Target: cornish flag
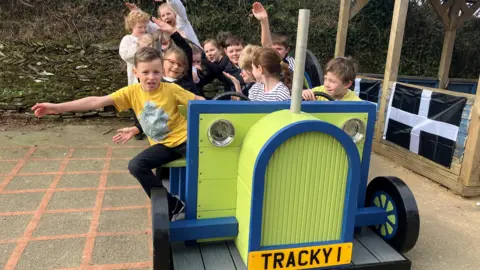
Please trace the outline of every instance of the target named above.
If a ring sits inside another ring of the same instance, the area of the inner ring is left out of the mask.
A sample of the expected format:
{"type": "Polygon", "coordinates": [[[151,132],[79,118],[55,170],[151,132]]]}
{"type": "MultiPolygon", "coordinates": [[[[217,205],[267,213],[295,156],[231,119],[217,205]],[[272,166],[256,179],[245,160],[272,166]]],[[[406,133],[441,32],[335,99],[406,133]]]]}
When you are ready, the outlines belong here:
{"type": "Polygon", "coordinates": [[[450,168],[453,157],[463,111],[467,101],[466,97],[459,97],[436,92],[409,87],[396,83],[390,97],[390,102],[388,106],[384,133],[382,138],[409,150],[446,167],[450,168]]]}
{"type": "Polygon", "coordinates": [[[378,81],[365,79],[357,78],[354,84],[352,84],[353,90],[357,96],[363,100],[372,102],[378,104],[379,99],[379,95],[381,92],[382,81],[378,81]]]}

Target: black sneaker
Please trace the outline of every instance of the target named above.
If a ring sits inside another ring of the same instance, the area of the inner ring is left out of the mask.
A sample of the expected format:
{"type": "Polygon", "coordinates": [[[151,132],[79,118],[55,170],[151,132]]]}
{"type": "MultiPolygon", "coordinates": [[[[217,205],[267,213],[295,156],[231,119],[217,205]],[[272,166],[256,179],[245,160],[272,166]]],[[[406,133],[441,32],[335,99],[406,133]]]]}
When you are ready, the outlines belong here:
{"type": "Polygon", "coordinates": [[[178,200],[177,201],[175,208],[172,210],[171,215],[171,221],[175,221],[177,218],[179,214],[183,213],[185,208],[185,204],[182,201],[178,200]]]}

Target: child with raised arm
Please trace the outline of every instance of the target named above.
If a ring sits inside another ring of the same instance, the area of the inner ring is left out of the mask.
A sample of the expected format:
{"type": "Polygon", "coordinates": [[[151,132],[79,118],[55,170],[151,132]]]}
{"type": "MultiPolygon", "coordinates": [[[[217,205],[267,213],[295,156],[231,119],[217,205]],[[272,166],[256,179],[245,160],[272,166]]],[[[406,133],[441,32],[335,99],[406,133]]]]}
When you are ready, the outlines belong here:
{"type": "MultiPolygon", "coordinates": [[[[161,167],[162,165],[185,156],[186,148],[187,130],[186,119],[178,112],[178,105],[188,106],[188,100],[200,100],[204,98],[195,95],[174,84],[161,82],[162,76],[162,57],[156,49],[149,47],[144,47],[136,52],[134,58],[134,73],[141,83],[124,87],[109,95],[100,97],[96,96],[88,97],[73,101],[58,104],[46,103],[37,104],[31,108],[37,117],[71,111],[87,111],[113,105],[120,111],[132,108],[140,121],[142,127],[149,140],[151,146],[140,153],[129,162],[128,167],[131,174],[140,182],[146,193],[150,198],[152,188],[162,186],[161,180],[153,174],[152,169],[161,167]]],[[[121,132],[113,137],[114,143],[125,143],[139,131],[134,127],[127,132],[121,132]]],[[[168,200],[171,217],[183,208],[183,203],[168,193],[168,200]]]]}
{"type": "MultiPolygon", "coordinates": [[[[182,36],[191,41],[198,46],[201,46],[197,36],[188,18],[185,7],[180,0],[168,0],[158,7],[158,17],[162,20],[168,23],[173,27],[177,29],[182,36]]],[[[165,2],[162,0],[154,0],[157,2],[165,2]]]]}
{"type": "Polygon", "coordinates": [[[321,92],[326,93],[333,97],[335,100],[344,101],[361,101],[361,99],[352,91],[349,88],[355,80],[356,76],[356,68],[352,59],[343,57],[339,57],[331,60],[327,63],[326,69],[326,73],[324,77],[324,85],[316,87],[312,89],[303,90],[302,95],[303,99],[311,101],[316,100],[327,100],[323,97],[315,97],[315,92],[321,92]]]}

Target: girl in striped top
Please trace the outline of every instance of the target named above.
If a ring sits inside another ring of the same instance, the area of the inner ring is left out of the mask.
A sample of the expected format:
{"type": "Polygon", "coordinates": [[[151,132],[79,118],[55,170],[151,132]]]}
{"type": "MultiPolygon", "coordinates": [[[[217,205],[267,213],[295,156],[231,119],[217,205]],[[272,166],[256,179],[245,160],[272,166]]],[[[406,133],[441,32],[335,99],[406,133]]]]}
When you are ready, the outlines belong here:
{"type": "Polygon", "coordinates": [[[252,62],[252,75],[255,77],[256,83],[250,88],[248,98],[253,101],[281,101],[290,100],[291,75],[287,64],[283,62],[281,58],[278,55],[275,49],[269,48],[260,48],[254,51],[252,62]]]}

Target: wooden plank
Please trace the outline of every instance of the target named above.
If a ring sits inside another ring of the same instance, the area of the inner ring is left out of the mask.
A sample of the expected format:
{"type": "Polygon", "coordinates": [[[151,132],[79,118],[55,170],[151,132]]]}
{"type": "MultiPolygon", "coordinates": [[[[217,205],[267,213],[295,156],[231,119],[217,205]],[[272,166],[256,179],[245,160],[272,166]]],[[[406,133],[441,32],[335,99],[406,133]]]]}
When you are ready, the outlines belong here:
{"type": "Polygon", "coordinates": [[[349,16],[349,20],[350,20],[355,16],[368,4],[370,0],[356,0],[353,6],[351,7],[349,16]]]}
{"type": "Polygon", "coordinates": [[[374,256],[381,262],[386,262],[403,261],[406,259],[401,255],[389,245],[375,233],[368,228],[362,228],[361,232],[356,235],[356,239],[374,256]]]}
{"type": "Polygon", "coordinates": [[[368,80],[377,81],[383,81],[383,79],[376,78],[372,77],[364,76],[358,75],[360,76],[356,76],[356,78],[368,80]]]}
{"type": "Polygon", "coordinates": [[[335,53],[335,57],[340,57],[344,56],[348,30],[349,19],[351,0],[340,0],[340,6],[338,26],[336,40],[335,53]]]}
{"type": "Polygon", "coordinates": [[[178,242],[176,243],[172,243],[172,250],[174,265],[175,270],[205,270],[201,255],[200,250],[198,245],[191,246],[187,246],[182,242],[178,242]]]}
{"type": "Polygon", "coordinates": [[[465,186],[480,186],[480,137],[479,133],[480,127],[480,76],[479,78],[477,89],[476,99],[471,111],[470,120],[467,139],[463,158],[462,167],[460,174],[460,179],[461,183],[465,186]]]}
{"type": "Polygon", "coordinates": [[[452,173],[447,170],[439,168],[439,165],[414,153],[402,148],[387,141],[382,140],[380,143],[374,143],[373,147],[374,151],[398,163],[408,169],[450,188],[457,193],[461,193],[461,186],[458,180],[458,175],[452,173]]]}
{"type": "Polygon", "coordinates": [[[227,244],[227,246],[229,250],[234,263],[237,270],[245,270],[247,269],[245,264],[242,259],[234,242],[232,241],[228,241],[227,244]]]}
{"type": "Polygon", "coordinates": [[[388,83],[397,80],[401,51],[405,27],[406,17],[408,9],[409,0],[396,0],[395,2],[391,28],[390,32],[389,49],[388,47],[387,59],[385,67],[384,80],[382,86],[382,93],[380,103],[378,120],[374,138],[378,143],[382,137],[381,136],[385,122],[385,110],[387,106],[388,95],[384,94],[388,92],[388,83]]]}
{"type": "Polygon", "coordinates": [[[449,74],[453,52],[454,45],[456,37],[456,29],[446,29],[444,33],[444,38],[441,58],[440,61],[439,74],[438,72],[439,82],[439,88],[446,89],[449,83],[449,74]]]}
{"type": "MultiPolygon", "coordinates": [[[[462,97],[465,97],[469,99],[475,99],[475,95],[471,94],[464,93],[460,92],[450,91],[452,90],[441,89],[428,87],[405,83],[397,82],[399,84],[415,88],[425,90],[429,90],[433,92],[443,93],[444,94],[462,97]]],[[[393,87],[393,83],[395,82],[390,82],[389,84],[390,88],[393,87]]]]}
{"type": "MultiPolygon", "coordinates": [[[[420,80],[431,80],[435,81],[439,79],[436,77],[430,77],[416,76],[400,75],[396,77],[399,79],[413,80],[411,79],[420,80]]],[[[457,83],[475,83],[479,82],[475,79],[454,78],[453,78],[450,79],[451,82],[455,81],[457,83]]],[[[377,78],[381,76],[383,77],[383,74],[367,73],[357,73],[357,76],[360,76],[377,78]]]]}
{"type": "Polygon", "coordinates": [[[235,265],[230,254],[229,250],[225,241],[220,242],[200,243],[200,251],[203,259],[204,265],[206,270],[236,270],[235,265]]]}
{"type": "Polygon", "coordinates": [[[354,239],[353,242],[352,261],[353,265],[359,265],[377,263],[379,262],[377,258],[372,255],[358,240],[354,239]]]}

